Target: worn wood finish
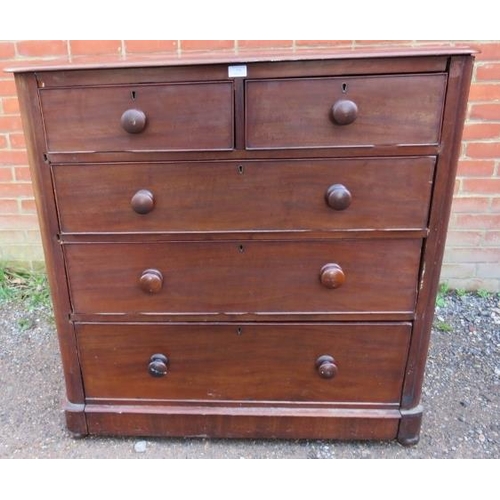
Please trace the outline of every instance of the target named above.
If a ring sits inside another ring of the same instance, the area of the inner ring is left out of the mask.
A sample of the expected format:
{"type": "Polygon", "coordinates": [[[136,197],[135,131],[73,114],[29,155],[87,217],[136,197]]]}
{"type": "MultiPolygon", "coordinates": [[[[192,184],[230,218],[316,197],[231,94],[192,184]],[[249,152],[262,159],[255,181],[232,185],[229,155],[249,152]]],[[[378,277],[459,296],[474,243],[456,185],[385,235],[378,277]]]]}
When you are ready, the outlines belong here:
{"type": "Polygon", "coordinates": [[[418,442],[422,417],[420,395],[453,188],[473,59],[470,49],[435,48],[272,56],[223,55],[61,66],[54,61],[38,68],[18,68],[16,75],[67,387],[66,421],[73,434],[346,439],[396,439],[405,446],[418,442]],[[246,76],[234,77],[230,66],[245,64],[246,76]]]}
{"type": "Polygon", "coordinates": [[[438,143],[446,84],[446,74],[355,78],[354,77],[280,80],[249,80],[246,85],[247,120],[246,125],[247,148],[252,149],[283,148],[340,147],[363,145],[429,144],[438,143]],[[334,108],[340,100],[349,102],[356,106],[356,112],[351,116],[341,118],[347,111],[334,108]],[[335,113],[339,116],[336,122],[335,113]]]}
{"type": "Polygon", "coordinates": [[[215,408],[206,405],[198,406],[158,406],[98,405],[88,404],[85,409],[90,433],[102,435],[165,436],[244,438],[321,439],[345,439],[358,440],[362,439],[381,440],[394,439],[397,434],[400,417],[399,410],[360,410],[293,408],[282,408],[276,405],[272,408],[236,408],[231,406],[215,408]]]}
{"type": "Polygon", "coordinates": [[[430,231],[423,250],[422,273],[419,301],[417,308],[418,313],[415,322],[402,402],[402,407],[407,410],[418,406],[421,396],[422,385],[433,317],[435,301],[439,282],[440,270],[444,252],[448,224],[452,201],[462,133],[461,125],[465,119],[467,99],[472,75],[473,61],[467,57],[453,57],[450,63],[449,91],[444,116],[443,151],[439,158],[434,190],[437,194],[433,197],[429,225],[430,231]]]}
{"type": "Polygon", "coordinates": [[[50,287],[56,324],[62,363],[65,375],[66,397],[71,407],[69,418],[72,423],[71,427],[77,429],[79,433],[86,434],[86,423],[83,411],[84,392],[79,364],[73,325],[70,323],[68,314],[71,308],[63,255],[61,246],[57,237],[59,231],[56,213],[56,205],[54,197],[50,195],[53,189],[49,166],[45,162],[43,136],[40,132],[43,126],[37,94],[37,85],[36,78],[31,74],[16,74],[16,81],[23,124],[26,139],[29,145],[28,153],[32,183],[34,191],[44,251],[46,272],[50,287]]]}
{"type": "Polygon", "coordinates": [[[168,81],[219,80],[228,76],[227,67],[233,64],[248,64],[248,77],[255,78],[347,75],[370,74],[395,74],[446,71],[450,55],[455,54],[472,54],[472,50],[466,48],[442,47],[418,47],[409,49],[392,48],[388,50],[373,49],[337,51],[333,58],[330,50],[323,51],[315,50],[309,51],[301,50],[300,55],[286,50],[281,54],[276,53],[267,61],[260,52],[255,53],[247,52],[243,54],[213,53],[195,54],[181,58],[167,55],[161,58],[144,56],[133,59],[129,57],[125,60],[113,58],[106,61],[105,57],[101,57],[98,61],[79,58],[70,65],[67,60],[62,61],[54,60],[32,63],[26,66],[21,63],[9,70],[19,73],[29,73],[36,72],[40,87],[62,87],[78,85],[94,85],[108,82],[112,84],[129,83],[162,83],[168,81]],[[131,67],[136,70],[131,74],[131,67]]]}
{"type": "Polygon", "coordinates": [[[410,330],[410,324],[319,325],[311,324],[291,325],[275,324],[215,325],[194,323],[177,325],[94,325],[90,324],[76,325],[87,400],[106,399],[219,400],[352,402],[395,403],[399,401],[403,373],[405,366],[410,330]],[[317,358],[324,354],[333,356],[338,366],[338,375],[329,381],[318,375],[315,363],[317,358]],[[163,377],[152,377],[148,371],[150,356],[160,352],[169,358],[168,369],[163,377]]]}
{"type": "Polygon", "coordinates": [[[111,152],[55,152],[47,153],[47,157],[52,165],[77,163],[82,164],[113,163],[135,163],[175,161],[181,162],[188,161],[225,161],[229,159],[234,161],[247,160],[275,160],[280,159],[284,160],[295,159],[299,160],[316,158],[321,159],[328,158],[381,157],[385,158],[407,156],[433,156],[439,154],[440,150],[439,145],[403,145],[383,146],[361,145],[350,148],[335,148],[334,153],[331,148],[316,148],[307,150],[307,154],[301,149],[274,149],[271,158],[268,150],[255,150],[235,149],[229,152],[209,151],[143,151],[111,152]]]}
{"type": "Polygon", "coordinates": [[[398,431],[397,440],[404,446],[412,446],[418,443],[419,439],[422,420],[423,409],[421,405],[418,405],[410,409],[401,408],[401,419],[398,431]]]}
{"type": "Polygon", "coordinates": [[[209,82],[184,84],[101,87],[79,87],[67,89],[41,89],[40,96],[46,131],[48,151],[90,151],[185,150],[231,150],[234,144],[233,115],[233,85],[229,82],[209,82]],[[141,126],[132,124],[141,117],[141,126]],[[126,111],[132,113],[122,119],[126,111]]]}
{"type": "Polygon", "coordinates": [[[435,157],[416,158],[298,160],[251,162],[203,162],[148,164],[136,164],[58,165],[53,167],[55,188],[58,194],[58,206],[62,233],[99,232],[192,232],[286,230],[336,230],[426,229],[435,157]],[[349,191],[351,198],[350,206],[340,210],[331,209],[325,197],[329,188],[339,182],[349,191]],[[123,181],[118,184],[114,182],[118,177],[123,181]]]}
{"type": "Polygon", "coordinates": [[[86,313],[171,312],[183,313],[252,312],[282,313],[289,312],[355,312],[369,311],[380,312],[414,310],[416,297],[415,284],[419,269],[421,240],[389,240],[378,240],[291,241],[205,242],[149,244],[84,244],[66,245],[65,252],[74,312],[86,313]],[[332,263],[340,265],[345,275],[345,283],[336,290],[321,285],[322,266],[332,263]],[[163,275],[163,287],[156,293],[145,293],[140,284],[142,273],[153,267],[163,275]],[[388,258],[390,265],[383,263],[388,258]]]}

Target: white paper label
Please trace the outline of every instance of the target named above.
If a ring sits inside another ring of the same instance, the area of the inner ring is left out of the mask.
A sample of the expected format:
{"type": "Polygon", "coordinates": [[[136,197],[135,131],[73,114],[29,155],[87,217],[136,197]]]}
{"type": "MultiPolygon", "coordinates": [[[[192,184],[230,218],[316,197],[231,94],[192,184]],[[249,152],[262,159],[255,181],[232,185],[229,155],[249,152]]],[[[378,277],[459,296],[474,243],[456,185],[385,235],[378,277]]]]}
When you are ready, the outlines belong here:
{"type": "Polygon", "coordinates": [[[228,77],[231,78],[237,78],[246,77],[247,75],[247,66],[245,65],[236,65],[232,66],[228,66],[228,77]]]}

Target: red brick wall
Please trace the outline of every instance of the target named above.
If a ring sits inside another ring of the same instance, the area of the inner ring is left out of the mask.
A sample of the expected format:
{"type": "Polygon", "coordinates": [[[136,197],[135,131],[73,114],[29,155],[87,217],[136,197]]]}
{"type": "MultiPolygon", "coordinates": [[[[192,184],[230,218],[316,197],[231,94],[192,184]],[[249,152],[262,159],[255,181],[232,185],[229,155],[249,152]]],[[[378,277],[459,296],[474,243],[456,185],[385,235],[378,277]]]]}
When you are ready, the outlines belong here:
{"type": "MultiPolygon", "coordinates": [[[[128,41],[118,40],[94,41],[27,40],[21,41],[0,41],[0,261],[18,261],[30,266],[43,260],[19,110],[13,78],[1,70],[14,62],[61,58],[69,61],[84,56],[124,59],[141,54],[176,54],[181,57],[197,51],[224,51],[230,53],[250,51],[300,51],[320,48],[355,50],[359,48],[391,45],[406,46],[421,46],[432,42],[367,40],[359,41],[281,40],[212,40],[128,41]]],[[[500,41],[438,42],[445,45],[466,44],[479,50],[475,67],[464,137],[442,279],[456,288],[500,290],[500,41]]]]}

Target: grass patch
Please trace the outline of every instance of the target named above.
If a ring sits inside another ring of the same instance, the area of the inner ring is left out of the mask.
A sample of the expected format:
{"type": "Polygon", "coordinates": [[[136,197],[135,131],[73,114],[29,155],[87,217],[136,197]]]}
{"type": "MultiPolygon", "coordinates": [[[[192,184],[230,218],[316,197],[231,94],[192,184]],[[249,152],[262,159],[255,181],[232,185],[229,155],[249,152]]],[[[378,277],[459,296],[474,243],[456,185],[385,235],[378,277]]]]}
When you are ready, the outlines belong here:
{"type": "Polygon", "coordinates": [[[42,272],[37,272],[6,267],[0,267],[0,301],[7,301],[14,300],[24,302],[29,309],[46,308],[51,308],[51,299],[46,275],[42,272]]]}
{"type": "Polygon", "coordinates": [[[435,325],[436,329],[442,332],[449,332],[453,331],[453,327],[448,323],[444,321],[436,321],[435,325]]]}
{"type": "Polygon", "coordinates": [[[446,296],[449,292],[450,291],[448,286],[446,283],[442,283],[439,287],[436,299],[436,306],[440,307],[444,307],[446,304],[446,296]]]}

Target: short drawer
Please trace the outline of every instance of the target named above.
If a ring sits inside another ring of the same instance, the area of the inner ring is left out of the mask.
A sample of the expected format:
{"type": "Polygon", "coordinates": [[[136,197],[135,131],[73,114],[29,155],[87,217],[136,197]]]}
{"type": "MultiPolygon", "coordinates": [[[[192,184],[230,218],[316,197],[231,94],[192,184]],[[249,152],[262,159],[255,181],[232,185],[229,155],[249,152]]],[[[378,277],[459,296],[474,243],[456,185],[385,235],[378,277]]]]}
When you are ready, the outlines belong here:
{"type": "Polygon", "coordinates": [[[321,148],[349,146],[402,145],[435,144],[439,141],[447,77],[443,74],[422,74],[360,77],[251,80],[246,83],[246,145],[248,149],[295,148],[321,148]]]}
{"type": "Polygon", "coordinates": [[[233,148],[233,87],[231,82],[198,82],[177,84],[97,87],[83,87],[55,89],[41,89],[40,93],[48,150],[54,152],[105,152],[157,150],[229,150],[233,148]]]}
{"type": "Polygon", "coordinates": [[[395,158],[221,162],[185,162],[154,164],[73,165],[55,165],[53,169],[61,229],[63,233],[119,232],[205,232],[277,230],[289,231],[363,229],[421,229],[426,227],[435,160],[434,156],[418,158],[395,158]]]}
{"type": "Polygon", "coordinates": [[[420,261],[421,239],[360,239],[356,240],[302,241],[224,241],[118,244],[94,243],[65,245],[70,288],[74,312],[83,313],[230,313],[235,314],[264,312],[268,314],[294,312],[316,313],[327,312],[360,312],[413,311],[416,297],[416,285],[420,261]]]}
{"type": "Polygon", "coordinates": [[[406,323],[378,324],[244,324],[240,325],[220,324],[76,324],[77,340],[87,400],[106,399],[126,399],[272,401],[297,401],[385,403],[399,403],[410,335],[410,325],[406,323]]]}

